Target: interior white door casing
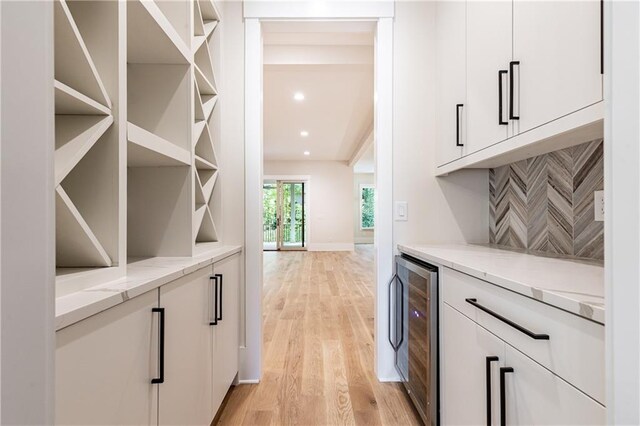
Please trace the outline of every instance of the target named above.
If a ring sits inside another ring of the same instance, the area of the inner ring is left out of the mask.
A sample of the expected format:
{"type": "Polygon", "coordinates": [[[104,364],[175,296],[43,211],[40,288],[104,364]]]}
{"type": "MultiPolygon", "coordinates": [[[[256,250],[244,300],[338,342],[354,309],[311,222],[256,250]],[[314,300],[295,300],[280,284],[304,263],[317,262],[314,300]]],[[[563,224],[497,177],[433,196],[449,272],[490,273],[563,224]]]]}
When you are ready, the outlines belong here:
{"type": "Polygon", "coordinates": [[[513,5],[513,60],[521,63],[514,67],[515,88],[514,93],[515,113],[520,119],[513,121],[516,133],[523,132],[586,107],[602,100],[600,1],[563,1],[543,2],[527,0],[514,0],[513,5]]]}
{"type": "Polygon", "coordinates": [[[466,43],[466,14],[467,2],[459,1],[443,1],[437,3],[436,37],[437,49],[437,63],[436,122],[437,158],[437,165],[445,164],[459,158],[467,151],[465,147],[457,144],[465,145],[466,141],[466,43]]]}
{"type": "Polygon", "coordinates": [[[213,381],[217,371],[213,371],[213,357],[215,329],[209,325],[213,311],[212,288],[212,267],[209,266],[160,288],[160,307],[165,309],[165,382],[159,385],[159,424],[169,425],[174,424],[209,424],[213,419],[213,381]]]}
{"type": "Polygon", "coordinates": [[[249,1],[244,4],[245,46],[245,198],[246,213],[245,224],[246,273],[245,290],[246,332],[245,347],[241,347],[239,381],[253,384],[261,379],[262,315],[262,181],[262,97],[255,94],[262,93],[262,54],[261,19],[290,20],[322,19],[357,20],[377,20],[375,88],[376,176],[377,197],[376,214],[376,300],[375,308],[376,370],[378,378],[385,381],[400,379],[395,369],[393,351],[386,339],[387,327],[387,300],[384,295],[387,281],[391,277],[393,269],[392,172],[392,133],[393,111],[392,94],[393,78],[393,27],[394,1],[364,2],[353,1],[320,3],[311,1],[287,2],[249,1]]]}
{"type": "MultiPolygon", "coordinates": [[[[467,99],[466,111],[467,125],[467,152],[475,152],[506,139],[509,135],[509,125],[499,125],[499,70],[508,70],[512,55],[512,2],[502,1],[470,1],[466,3],[467,13],[466,55],[467,65],[466,79],[467,99]]],[[[503,121],[508,123],[508,77],[505,73],[502,77],[502,97],[503,121]]]]}

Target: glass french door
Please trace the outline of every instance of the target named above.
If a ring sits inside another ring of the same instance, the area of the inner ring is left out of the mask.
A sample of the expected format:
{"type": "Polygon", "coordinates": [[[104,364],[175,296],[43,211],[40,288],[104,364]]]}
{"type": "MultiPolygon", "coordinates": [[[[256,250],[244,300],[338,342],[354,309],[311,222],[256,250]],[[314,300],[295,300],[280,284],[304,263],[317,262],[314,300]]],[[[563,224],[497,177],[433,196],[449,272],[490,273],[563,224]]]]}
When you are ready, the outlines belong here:
{"type": "Polygon", "coordinates": [[[306,223],[305,183],[301,181],[277,181],[273,183],[264,183],[263,188],[264,234],[263,238],[265,250],[306,250],[306,236],[307,230],[306,223]]]}

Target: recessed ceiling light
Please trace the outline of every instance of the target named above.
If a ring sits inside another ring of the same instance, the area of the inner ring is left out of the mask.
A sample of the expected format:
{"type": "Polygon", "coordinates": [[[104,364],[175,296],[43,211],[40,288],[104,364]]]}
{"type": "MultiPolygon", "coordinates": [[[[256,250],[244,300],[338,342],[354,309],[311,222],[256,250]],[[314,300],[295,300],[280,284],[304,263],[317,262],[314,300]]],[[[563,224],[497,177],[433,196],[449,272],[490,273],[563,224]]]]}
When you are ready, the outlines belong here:
{"type": "Polygon", "coordinates": [[[308,151],[304,151],[304,153],[302,153],[306,156],[309,156],[310,154],[310,152],[308,151]]]}
{"type": "Polygon", "coordinates": [[[297,101],[301,101],[305,99],[305,97],[304,93],[300,92],[296,92],[294,95],[294,99],[297,101]]]}
{"type": "Polygon", "coordinates": [[[304,130],[300,132],[300,136],[304,137],[308,137],[309,136],[309,132],[308,131],[304,131],[304,130]]]}

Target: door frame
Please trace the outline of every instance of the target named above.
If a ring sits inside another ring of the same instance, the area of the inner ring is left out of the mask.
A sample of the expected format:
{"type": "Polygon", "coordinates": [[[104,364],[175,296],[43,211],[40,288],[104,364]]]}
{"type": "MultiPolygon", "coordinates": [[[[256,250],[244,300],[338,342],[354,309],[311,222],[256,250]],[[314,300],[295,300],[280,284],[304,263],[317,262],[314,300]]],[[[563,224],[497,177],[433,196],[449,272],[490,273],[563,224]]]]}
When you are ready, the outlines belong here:
{"type": "Polygon", "coordinates": [[[394,1],[363,2],[359,1],[326,2],[308,1],[248,1],[243,6],[245,30],[245,99],[245,259],[246,263],[245,296],[245,343],[240,349],[240,364],[239,381],[243,383],[258,383],[262,375],[262,306],[263,274],[262,257],[263,253],[262,228],[263,138],[262,97],[255,94],[262,94],[263,72],[263,50],[261,22],[269,20],[292,20],[296,21],[315,20],[371,21],[376,23],[374,50],[375,54],[374,69],[375,94],[374,103],[374,155],[375,159],[377,200],[375,211],[376,219],[375,247],[376,271],[374,320],[375,358],[375,370],[379,381],[400,381],[399,376],[394,366],[394,353],[386,338],[388,323],[388,297],[385,290],[387,282],[392,275],[394,266],[393,227],[393,60],[393,33],[394,1]]]}

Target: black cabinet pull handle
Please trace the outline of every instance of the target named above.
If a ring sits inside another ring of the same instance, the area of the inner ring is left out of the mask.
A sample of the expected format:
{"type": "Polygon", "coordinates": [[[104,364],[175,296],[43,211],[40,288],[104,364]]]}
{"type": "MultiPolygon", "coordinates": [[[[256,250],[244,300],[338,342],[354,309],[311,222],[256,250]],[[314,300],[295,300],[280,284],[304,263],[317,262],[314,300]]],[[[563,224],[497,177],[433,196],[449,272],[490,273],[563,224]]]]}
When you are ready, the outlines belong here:
{"type": "Polygon", "coordinates": [[[500,370],[500,410],[501,418],[500,422],[501,426],[506,426],[506,400],[505,381],[505,377],[506,373],[513,373],[514,369],[511,367],[501,367],[500,370]]]}
{"type": "Polygon", "coordinates": [[[462,104],[457,104],[456,107],[456,147],[460,147],[464,146],[464,144],[460,142],[460,110],[465,106],[462,104]]]}
{"type": "Polygon", "coordinates": [[[151,380],[151,384],[160,384],[164,383],[165,345],[165,308],[152,308],[152,313],[160,313],[159,320],[159,377],[151,380]]]}
{"type": "Polygon", "coordinates": [[[512,120],[519,120],[520,117],[515,115],[514,110],[514,94],[515,90],[514,83],[514,67],[517,65],[519,68],[520,62],[518,61],[511,61],[509,65],[509,89],[510,87],[509,94],[509,118],[512,120]]]}
{"type": "Polygon", "coordinates": [[[499,361],[499,358],[496,356],[486,356],[486,392],[487,414],[487,426],[492,426],[491,417],[491,397],[492,393],[491,378],[491,363],[499,361]]]}
{"type": "Polygon", "coordinates": [[[498,105],[499,121],[499,125],[508,125],[508,122],[503,120],[503,76],[509,72],[506,70],[498,70],[498,87],[499,101],[498,105]]]}
{"type": "Polygon", "coordinates": [[[215,310],[217,311],[216,321],[222,321],[223,317],[222,314],[223,298],[222,294],[223,284],[223,275],[221,274],[215,274],[215,275],[219,280],[219,295],[218,299],[219,309],[215,310]]]}
{"type": "Polygon", "coordinates": [[[212,275],[209,280],[213,280],[213,289],[212,293],[213,299],[214,312],[212,320],[210,320],[209,325],[212,326],[217,325],[218,317],[218,279],[217,275],[212,275]]]}
{"type": "Polygon", "coordinates": [[[494,317],[503,322],[523,333],[535,340],[549,340],[549,335],[545,334],[541,334],[535,333],[506,318],[499,314],[479,304],[475,298],[468,298],[464,300],[470,304],[494,317]]]}
{"type": "MultiPolygon", "coordinates": [[[[403,342],[404,336],[404,302],[405,301],[401,300],[400,305],[401,312],[400,331],[400,340],[396,345],[392,340],[392,334],[391,330],[392,318],[391,312],[392,308],[392,299],[391,295],[394,281],[399,281],[401,288],[401,294],[404,295],[404,286],[402,281],[396,272],[392,277],[388,285],[389,306],[388,315],[388,339],[390,344],[396,353],[398,351],[403,342]]],[[[396,307],[397,305],[397,299],[396,301],[396,307]]]]}

